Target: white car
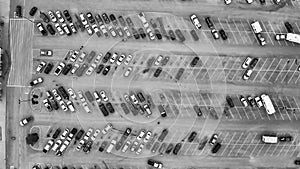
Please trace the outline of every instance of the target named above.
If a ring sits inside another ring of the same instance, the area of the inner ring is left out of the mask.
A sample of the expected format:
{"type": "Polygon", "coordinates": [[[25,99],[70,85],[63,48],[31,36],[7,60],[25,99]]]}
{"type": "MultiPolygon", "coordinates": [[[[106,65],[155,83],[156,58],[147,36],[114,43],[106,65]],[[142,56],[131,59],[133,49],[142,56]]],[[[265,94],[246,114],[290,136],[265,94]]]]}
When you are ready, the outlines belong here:
{"type": "Polygon", "coordinates": [[[94,141],[95,141],[96,138],[99,134],[101,132],[100,129],[96,129],[94,133],[91,137],[91,140],[94,141]]]}
{"type": "Polygon", "coordinates": [[[98,64],[100,62],[101,58],[103,55],[102,53],[99,53],[96,57],[94,61],[95,64],[98,64]]]}
{"type": "Polygon", "coordinates": [[[253,69],[247,69],[243,75],[243,80],[248,80],[253,72],[253,69]]]}
{"type": "Polygon", "coordinates": [[[116,53],[113,53],[110,59],[110,63],[113,64],[117,58],[118,56],[119,55],[115,52],[116,53]]]}
{"type": "Polygon", "coordinates": [[[131,94],[130,97],[131,101],[135,104],[138,104],[139,103],[135,95],[133,94],[131,94]]]}
{"type": "Polygon", "coordinates": [[[59,23],[57,23],[56,22],[55,27],[59,33],[60,35],[64,35],[64,31],[61,27],[59,23]]]}
{"type": "Polygon", "coordinates": [[[148,118],[152,113],[152,112],[148,104],[145,104],[143,107],[146,111],[148,118]]]}
{"type": "Polygon", "coordinates": [[[200,29],[202,26],[198,18],[195,14],[192,14],[190,17],[191,20],[193,24],[196,28],[196,29],[200,29]]]}
{"type": "Polygon", "coordinates": [[[44,81],[42,77],[38,77],[38,78],[32,80],[30,83],[31,86],[35,86],[39,84],[43,83],[43,81],[44,81]]]}
{"type": "Polygon", "coordinates": [[[124,74],[124,77],[128,77],[132,71],[134,69],[131,67],[132,66],[128,67],[124,74]]]}
{"type": "Polygon", "coordinates": [[[41,73],[44,68],[45,68],[46,64],[47,63],[43,61],[42,60],[36,69],[36,73],[41,73]]]}
{"type": "Polygon", "coordinates": [[[75,100],[77,99],[76,93],[75,92],[72,88],[68,88],[67,91],[70,96],[75,100]]]}
{"type": "Polygon", "coordinates": [[[146,134],[145,138],[144,139],[144,143],[147,143],[149,140],[152,134],[151,130],[150,132],[149,130],[146,134]]]}
{"type": "Polygon", "coordinates": [[[224,0],[224,3],[227,5],[231,4],[232,0],[224,0]]]}
{"type": "Polygon", "coordinates": [[[245,1],[249,4],[253,3],[254,0],[247,0],[245,1]]]}
{"type": "Polygon", "coordinates": [[[55,13],[59,21],[59,22],[64,23],[65,21],[65,20],[62,15],[60,11],[58,9],[55,13]]]}
{"type": "Polygon", "coordinates": [[[112,36],[114,37],[118,36],[117,35],[113,27],[111,26],[112,25],[108,26],[109,31],[112,36]]]}
{"type": "Polygon", "coordinates": [[[83,13],[80,13],[79,18],[80,16],[81,21],[84,26],[88,25],[88,23],[86,19],[85,18],[83,13]]]}
{"type": "Polygon", "coordinates": [[[52,56],[53,55],[53,51],[49,49],[40,49],[40,56],[52,56]]]}
{"type": "Polygon", "coordinates": [[[107,134],[113,127],[114,126],[110,123],[107,123],[105,127],[103,128],[101,132],[102,132],[103,135],[107,134]]]}
{"type": "Polygon", "coordinates": [[[117,65],[121,65],[126,56],[123,54],[121,54],[118,59],[116,63],[117,65]]]}
{"type": "Polygon", "coordinates": [[[146,132],[143,128],[139,133],[139,134],[136,139],[139,141],[141,141],[141,139],[145,136],[146,132]]]}
{"type": "Polygon", "coordinates": [[[217,141],[218,137],[218,134],[213,134],[209,141],[210,145],[214,145],[217,141]]]}
{"type": "Polygon", "coordinates": [[[72,53],[70,58],[70,62],[75,62],[77,60],[79,53],[80,52],[76,50],[71,52],[72,53]]]}
{"type": "Polygon", "coordinates": [[[60,95],[58,94],[57,89],[53,89],[52,92],[54,96],[57,101],[61,101],[62,99],[60,95]]]}
{"type": "Polygon", "coordinates": [[[80,102],[86,102],[86,100],[83,95],[83,92],[82,91],[78,91],[78,95],[80,100],[82,101],[80,102]]]}
{"type": "Polygon", "coordinates": [[[257,108],[261,108],[263,105],[263,104],[259,96],[256,96],[254,99],[256,103],[256,105],[259,107],[257,108]]]}
{"type": "Polygon", "coordinates": [[[131,37],[131,34],[127,26],[125,26],[124,28],[123,26],[124,32],[125,32],[127,37],[131,37]]]}
{"type": "Polygon", "coordinates": [[[83,107],[86,112],[87,113],[91,113],[91,111],[87,103],[88,102],[83,102],[82,105],[83,107]]]}
{"type": "Polygon", "coordinates": [[[114,139],[113,139],[108,147],[106,151],[107,153],[111,153],[111,152],[116,144],[118,142],[114,139]]]}
{"type": "Polygon", "coordinates": [[[285,40],[286,38],[286,34],[277,34],[276,33],[275,38],[277,41],[281,40],[285,40]]]}
{"type": "Polygon", "coordinates": [[[241,96],[240,95],[240,100],[244,107],[248,107],[249,103],[248,105],[248,102],[245,97],[241,96]]]}
{"type": "Polygon", "coordinates": [[[105,36],[108,36],[108,32],[104,24],[100,25],[100,28],[102,32],[105,36]]]}
{"type": "Polygon", "coordinates": [[[149,23],[147,21],[144,13],[142,12],[138,14],[139,19],[142,21],[144,27],[147,28],[149,27],[149,23]]]}
{"type": "Polygon", "coordinates": [[[133,57],[130,53],[128,56],[127,54],[126,60],[125,58],[124,64],[127,65],[129,64],[133,57]]]}
{"type": "Polygon", "coordinates": [[[81,53],[78,59],[79,62],[83,62],[87,54],[85,52],[81,52],[81,53]]]}
{"type": "Polygon", "coordinates": [[[92,64],[91,65],[86,72],[86,75],[91,75],[94,71],[97,65],[94,63],[92,64]]]}
{"type": "Polygon", "coordinates": [[[70,129],[68,128],[66,128],[63,132],[60,137],[61,140],[64,140],[69,132],[70,132],[70,129]]]}
{"type": "Polygon", "coordinates": [[[136,154],[140,154],[143,148],[144,148],[144,144],[142,144],[144,143],[140,144],[139,148],[137,149],[136,154]]]}
{"type": "Polygon", "coordinates": [[[123,147],[121,151],[124,153],[126,152],[131,144],[131,141],[128,140],[123,147]]]}
{"type": "Polygon", "coordinates": [[[49,10],[51,11],[48,11],[48,13],[52,22],[56,23],[57,21],[57,19],[53,11],[49,10]]]}
{"type": "Polygon", "coordinates": [[[93,94],[97,103],[100,103],[101,101],[101,99],[97,91],[94,91],[93,94]]]}
{"type": "Polygon", "coordinates": [[[47,98],[43,100],[43,103],[45,107],[46,107],[49,112],[53,110],[53,109],[48,99],[47,98]]]}
{"type": "Polygon", "coordinates": [[[54,140],[52,139],[50,139],[45,146],[42,151],[45,153],[46,153],[50,150],[54,143],[54,140]]]}
{"type": "Polygon", "coordinates": [[[95,33],[100,32],[99,28],[98,28],[97,24],[93,24],[95,25],[92,25],[92,29],[93,29],[95,33]]]}
{"type": "Polygon", "coordinates": [[[90,35],[94,35],[92,34],[94,33],[92,28],[88,25],[85,25],[85,29],[86,29],[88,34],[90,35]]]}
{"type": "Polygon", "coordinates": [[[33,121],[34,117],[33,119],[33,116],[28,116],[30,117],[27,117],[21,120],[19,124],[21,125],[19,126],[23,126],[21,127],[25,126],[32,121],[33,121]]]}
{"type": "Polygon", "coordinates": [[[254,59],[252,58],[249,56],[248,56],[243,63],[242,66],[243,69],[247,69],[252,61],[254,59]]]}
{"type": "Polygon", "coordinates": [[[65,31],[68,36],[69,36],[73,33],[70,31],[73,31],[69,29],[66,23],[64,23],[63,25],[62,23],[62,27],[64,31],[65,31]]]}
{"type": "Polygon", "coordinates": [[[80,66],[78,63],[75,63],[71,71],[70,70],[71,74],[73,74],[77,71],[80,66]]]}
{"type": "Polygon", "coordinates": [[[157,66],[158,66],[162,60],[164,58],[162,57],[164,56],[160,55],[155,59],[157,60],[153,63],[157,66]]]}
{"type": "Polygon", "coordinates": [[[61,73],[63,69],[66,65],[65,63],[61,62],[58,66],[54,72],[54,75],[59,76],[61,73]]]}
{"type": "Polygon", "coordinates": [[[57,140],[52,148],[53,149],[51,150],[56,152],[57,150],[63,142],[62,140],[57,140]]]}
{"type": "Polygon", "coordinates": [[[150,27],[146,28],[146,31],[149,36],[150,40],[155,40],[155,36],[151,29],[149,28],[150,27]]]}
{"type": "Polygon", "coordinates": [[[69,25],[73,33],[77,33],[77,29],[74,24],[75,23],[70,23],[69,25]]]}
{"type": "Polygon", "coordinates": [[[71,112],[75,112],[75,108],[72,102],[73,101],[67,101],[67,105],[69,109],[71,112]]]}
{"type": "Polygon", "coordinates": [[[211,32],[214,38],[215,39],[219,39],[220,37],[217,30],[213,28],[212,30],[211,28],[211,32]]]}
{"type": "Polygon", "coordinates": [[[100,96],[101,96],[103,101],[106,102],[110,101],[109,100],[109,99],[106,94],[104,90],[103,90],[101,91],[100,92],[100,96]]]}
{"type": "Polygon", "coordinates": [[[62,99],[59,103],[63,111],[66,111],[64,112],[68,111],[68,108],[66,104],[62,99]]]}

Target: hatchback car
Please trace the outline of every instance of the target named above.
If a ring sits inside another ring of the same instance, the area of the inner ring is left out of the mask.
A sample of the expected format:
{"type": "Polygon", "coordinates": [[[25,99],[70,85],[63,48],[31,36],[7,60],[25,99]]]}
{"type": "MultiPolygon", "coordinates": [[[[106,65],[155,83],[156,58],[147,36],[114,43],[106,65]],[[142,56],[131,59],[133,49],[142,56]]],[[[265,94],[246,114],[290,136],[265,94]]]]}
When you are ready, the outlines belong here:
{"type": "Polygon", "coordinates": [[[190,64],[191,67],[195,67],[200,59],[197,55],[196,57],[194,57],[190,64]]]}

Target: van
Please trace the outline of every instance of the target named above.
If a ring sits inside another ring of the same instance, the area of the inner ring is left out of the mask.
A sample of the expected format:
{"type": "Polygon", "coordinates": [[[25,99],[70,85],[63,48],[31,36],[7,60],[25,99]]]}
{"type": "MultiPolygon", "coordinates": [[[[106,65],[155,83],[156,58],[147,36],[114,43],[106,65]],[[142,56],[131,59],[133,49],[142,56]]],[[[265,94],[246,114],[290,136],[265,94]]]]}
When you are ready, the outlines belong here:
{"type": "Polygon", "coordinates": [[[262,138],[262,142],[272,144],[274,144],[278,143],[278,137],[273,135],[263,135],[262,138]]]}

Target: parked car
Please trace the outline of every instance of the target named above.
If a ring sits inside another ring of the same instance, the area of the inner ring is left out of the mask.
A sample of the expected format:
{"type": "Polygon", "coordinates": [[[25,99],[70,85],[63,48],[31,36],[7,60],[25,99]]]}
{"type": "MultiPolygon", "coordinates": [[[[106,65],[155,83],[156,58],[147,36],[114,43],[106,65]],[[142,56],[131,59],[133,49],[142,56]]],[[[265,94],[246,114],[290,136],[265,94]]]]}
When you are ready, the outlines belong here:
{"type": "Polygon", "coordinates": [[[109,24],[110,22],[108,15],[105,13],[102,14],[103,21],[104,19],[105,24],[109,24]]]}
{"type": "Polygon", "coordinates": [[[167,135],[168,134],[168,130],[166,129],[164,129],[161,133],[159,137],[158,136],[158,141],[163,142],[163,141],[167,135]]]}
{"type": "Polygon", "coordinates": [[[219,32],[220,35],[223,40],[227,40],[228,37],[227,36],[226,32],[222,29],[220,29],[219,32]]]}
{"type": "Polygon", "coordinates": [[[44,79],[41,77],[37,77],[39,78],[34,79],[30,82],[30,86],[35,86],[44,82],[44,79]]]}
{"type": "Polygon", "coordinates": [[[177,29],[176,28],[175,33],[181,42],[184,42],[185,40],[185,38],[183,34],[180,29],[177,29]]]}
{"type": "Polygon", "coordinates": [[[139,34],[143,40],[144,39],[146,38],[146,33],[145,33],[143,28],[139,28],[138,30],[139,34]]]}
{"type": "Polygon", "coordinates": [[[254,68],[256,65],[258,61],[258,58],[253,58],[249,65],[249,69],[254,69],[254,68]]]}
{"type": "Polygon", "coordinates": [[[56,32],[52,25],[53,24],[47,24],[46,28],[51,35],[55,35],[56,32]]]}
{"type": "Polygon", "coordinates": [[[130,65],[125,72],[124,75],[124,77],[128,77],[131,73],[133,69],[130,65]]]}
{"type": "Polygon", "coordinates": [[[221,147],[221,144],[220,143],[216,143],[212,149],[211,152],[214,154],[218,152],[221,147]]]}
{"type": "Polygon", "coordinates": [[[30,9],[29,14],[30,16],[34,16],[36,13],[38,9],[38,8],[34,6],[30,9]]]}
{"type": "Polygon", "coordinates": [[[200,59],[198,56],[195,56],[191,62],[190,65],[191,67],[195,67],[200,59]]]}
{"type": "Polygon", "coordinates": [[[210,144],[213,145],[217,142],[218,136],[218,134],[213,134],[209,141],[210,144]]]}
{"type": "Polygon", "coordinates": [[[66,65],[64,62],[60,62],[60,63],[57,67],[54,72],[54,75],[59,76],[66,65]]]}
{"type": "Polygon", "coordinates": [[[243,76],[243,80],[248,80],[253,72],[253,69],[248,69],[244,72],[243,76]]]}
{"type": "Polygon", "coordinates": [[[252,57],[248,56],[247,57],[244,61],[242,65],[243,70],[244,69],[247,69],[252,61],[254,59],[252,57]]]}
{"type": "Polygon", "coordinates": [[[91,25],[95,24],[96,21],[93,16],[91,12],[87,12],[86,15],[87,18],[91,25]]]}
{"type": "Polygon", "coordinates": [[[194,40],[194,41],[198,41],[199,39],[199,37],[194,29],[190,31],[190,33],[192,37],[194,40]]]}
{"type": "Polygon", "coordinates": [[[55,23],[55,27],[57,30],[60,36],[61,34],[61,36],[64,35],[65,32],[64,31],[60,25],[59,23],[55,23]]]}
{"type": "Polygon", "coordinates": [[[173,41],[177,39],[176,38],[174,31],[170,29],[168,32],[169,35],[171,40],[173,41]]]}
{"type": "Polygon", "coordinates": [[[254,99],[257,106],[259,108],[263,107],[263,104],[261,98],[258,96],[257,95],[254,99]]]}
{"type": "Polygon", "coordinates": [[[284,24],[288,32],[289,33],[293,33],[294,31],[292,26],[289,22],[285,22],[284,24]]]}
{"type": "Polygon", "coordinates": [[[248,107],[248,102],[245,97],[241,95],[240,98],[240,100],[242,104],[244,107],[248,107]]]}
{"type": "Polygon", "coordinates": [[[65,20],[62,15],[60,11],[58,9],[55,13],[59,22],[62,23],[66,22],[65,21],[65,20]]]}
{"type": "Polygon", "coordinates": [[[49,10],[48,13],[52,22],[54,23],[58,22],[56,21],[58,20],[53,11],[49,10]]]}
{"type": "Polygon", "coordinates": [[[72,35],[72,31],[66,23],[62,24],[62,27],[65,32],[67,35],[67,36],[71,36],[72,35]]]}
{"type": "Polygon", "coordinates": [[[278,139],[280,142],[291,142],[293,139],[294,138],[290,135],[281,135],[283,136],[279,136],[278,139]]]}
{"type": "Polygon", "coordinates": [[[196,29],[201,29],[202,26],[200,22],[198,17],[194,14],[192,14],[191,16],[190,14],[190,18],[192,22],[196,29]]]}
{"type": "Polygon", "coordinates": [[[227,103],[229,106],[229,107],[233,108],[234,106],[233,100],[232,100],[230,96],[227,96],[226,99],[227,103]]]}
{"type": "Polygon", "coordinates": [[[191,132],[190,136],[188,138],[188,142],[193,142],[197,135],[197,132],[193,131],[194,132],[191,132]]]}
{"type": "Polygon", "coordinates": [[[64,10],[63,13],[65,17],[68,22],[72,23],[72,18],[68,10],[64,10]]]}
{"type": "Polygon", "coordinates": [[[212,29],[214,28],[214,26],[210,18],[211,17],[206,17],[205,20],[209,28],[212,29]]]}
{"type": "Polygon", "coordinates": [[[20,122],[20,126],[23,126],[21,127],[28,125],[28,123],[32,122],[34,120],[33,116],[28,116],[30,117],[27,117],[21,120],[20,122]]]}
{"type": "Polygon", "coordinates": [[[18,5],[17,4],[16,9],[15,16],[19,18],[22,18],[23,16],[22,9],[23,11],[22,6],[18,5]]]}
{"type": "Polygon", "coordinates": [[[162,162],[150,159],[147,161],[147,164],[155,168],[159,169],[163,168],[163,166],[162,162]]]}
{"type": "Polygon", "coordinates": [[[50,21],[50,20],[47,14],[41,11],[40,10],[40,15],[39,16],[45,23],[49,23],[50,21]]]}
{"type": "Polygon", "coordinates": [[[45,68],[44,71],[45,74],[49,74],[53,68],[54,66],[54,64],[50,62],[49,62],[45,68]]]}
{"type": "Polygon", "coordinates": [[[46,62],[43,61],[42,60],[36,69],[36,73],[41,73],[46,66],[46,62]]]}
{"type": "Polygon", "coordinates": [[[179,155],[178,154],[182,146],[182,143],[177,143],[174,148],[173,150],[173,154],[175,155],[179,155]]]}
{"type": "Polygon", "coordinates": [[[67,75],[70,71],[72,68],[72,64],[68,63],[70,64],[68,64],[63,68],[62,73],[63,75],[67,75]]]}
{"type": "Polygon", "coordinates": [[[38,29],[43,36],[47,36],[48,34],[44,26],[41,22],[38,22],[36,25],[38,29]]]}
{"type": "Polygon", "coordinates": [[[212,30],[211,28],[211,32],[214,38],[215,39],[219,39],[219,35],[217,30],[213,28],[212,30]]]}

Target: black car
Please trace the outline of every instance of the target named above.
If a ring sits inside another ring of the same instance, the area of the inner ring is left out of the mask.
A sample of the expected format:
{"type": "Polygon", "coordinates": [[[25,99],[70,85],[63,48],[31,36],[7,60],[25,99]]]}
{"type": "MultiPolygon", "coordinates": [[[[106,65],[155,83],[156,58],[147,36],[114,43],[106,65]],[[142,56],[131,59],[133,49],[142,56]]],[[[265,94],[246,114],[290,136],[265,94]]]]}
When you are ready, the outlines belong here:
{"type": "Polygon", "coordinates": [[[259,59],[258,58],[254,58],[250,63],[249,65],[249,69],[253,69],[256,65],[259,59]]]}
{"type": "Polygon", "coordinates": [[[58,94],[60,94],[63,98],[64,99],[69,100],[69,96],[67,92],[63,86],[59,86],[61,87],[58,87],[58,94]]]}
{"type": "Polygon", "coordinates": [[[294,31],[292,26],[289,22],[285,22],[284,24],[288,32],[289,33],[295,32],[294,31]]]}
{"type": "Polygon", "coordinates": [[[169,61],[170,60],[170,56],[165,56],[161,62],[161,66],[162,66],[166,65],[169,61]]]}
{"type": "Polygon", "coordinates": [[[194,57],[190,64],[191,67],[195,67],[200,59],[200,58],[196,56],[197,57],[194,57]]]}
{"type": "Polygon", "coordinates": [[[52,136],[53,139],[59,138],[58,137],[61,132],[61,129],[59,128],[58,127],[52,136]]]}
{"type": "Polygon", "coordinates": [[[94,100],[94,98],[90,91],[89,90],[84,93],[88,101],[92,103],[94,100]]]}
{"type": "Polygon", "coordinates": [[[211,151],[213,154],[217,153],[221,147],[221,144],[217,142],[214,146],[211,151]]]}
{"type": "Polygon", "coordinates": [[[88,153],[89,153],[92,147],[93,143],[94,142],[90,140],[90,141],[87,142],[83,148],[83,152],[88,153]]]}
{"type": "Polygon", "coordinates": [[[42,12],[40,12],[40,16],[39,16],[45,23],[49,23],[50,21],[50,19],[46,13],[42,12]]]}
{"type": "Polygon", "coordinates": [[[294,162],[295,165],[300,165],[300,159],[296,159],[294,162]]]}
{"type": "Polygon", "coordinates": [[[157,39],[160,40],[162,39],[162,36],[159,30],[157,29],[155,29],[154,32],[157,39]]]}
{"type": "Polygon", "coordinates": [[[173,154],[176,155],[177,155],[182,146],[182,143],[177,143],[175,146],[174,151],[173,149],[173,154]]]}
{"type": "Polygon", "coordinates": [[[38,8],[34,6],[34,7],[31,8],[29,12],[30,17],[31,16],[34,16],[36,13],[38,9],[38,8]]]}
{"type": "Polygon", "coordinates": [[[193,131],[194,132],[191,132],[190,136],[188,138],[188,142],[193,142],[197,135],[197,132],[193,131]]]}
{"type": "Polygon", "coordinates": [[[76,72],[75,72],[78,77],[81,77],[86,70],[87,68],[88,70],[88,65],[89,64],[85,63],[84,64],[80,66],[76,72]]]}
{"type": "Polygon", "coordinates": [[[159,137],[158,136],[158,141],[163,142],[163,141],[166,137],[168,133],[168,129],[164,129],[161,133],[159,137]]]}
{"type": "Polygon", "coordinates": [[[111,66],[109,65],[105,67],[102,73],[104,76],[107,75],[110,70],[111,66]]]}
{"type": "Polygon", "coordinates": [[[260,0],[260,2],[263,6],[264,5],[266,4],[266,0],[260,0]]]}
{"type": "Polygon", "coordinates": [[[87,12],[86,14],[87,18],[90,23],[91,24],[95,24],[96,21],[95,20],[91,12],[87,12]]]}
{"type": "Polygon", "coordinates": [[[101,103],[97,106],[99,106],[99,108],[104,116],[108,116],[109,114],[109,113],[104,104],[102,103],[101,103]]]}
{"type": "Polygon", "coordinates": [[[110,22],[108,15],[105,13],[102,14],[103,21],[104,19],[105,24],[109,24],[110,22]]]}
{"type": "Polygon", "coordinates": [[[199,38],[195,30],[194,29],[190,31],[190,33],[192,36],[194,40],[194,41],[198,41],[199,39],[199,38]]]}
{"type": "Polygon", "coordinates": [[[118,19],[121,25],[121,26],[125,27],[126,25],[125,19],[121,16],[119,16],[118,19]]]}
{"type": "Polygon", "coordinates": [[[226,99],[226,100],[228,104],[230,108],[231,106],[231,108],[235,106],[234,105],[232,98],[231,100],[231,97],[227,96],[226,99]]]}
{"type": "Polygon", "coordinates": [[[50,62],[49,62],[45,68],[44,71],[45,74],[49,74],[53,68],[54,66],[54,64],[50,62]]]}
{"type": "Polygon", "coordinates": [[[132,33],[135,39],[139,39],[140,37],[140,36],[136,29],[134,28],[132,28],[132,33]]]}
{"type": "Polygon", "coordinates": [[[202,116],[203,114],[199,106],[198,105],[194,105],[193,107],[195,112],[196,112],[197,116],[202,116]]]}
{"type": "Polygon", "coordinates": [[[227,36],[226,32],[222,29],[220,29],[219,32],[220,35],[223,40],[227,40],[228,37],[227,36]]]}
{"type": "Polygon", "coordinates": [[[110,14],[109,17],[109,18],[114,25],[117,26],[118,24],[118,23],[114,14],[110,14]]]}
{"type": "Polygon", "coordinates": [[[158,109],[162,117],[166,117],[167,116],[165,108],[161,105],[158,105],[158,109]]]}
{"type": "Polygon", "coordinates": [[[183,74],[185,69],[184,68],[180,68],[177,73],[175,77],[176,80],[180,80],[180,79],[183,74]]]}
{"type": "Polygon", "coordinates": [[[70,130],[70,134],[76,135],[75,134],[77,133],[78,129],[76,128],[72,128],[71,132],[70,130]]]}
{"type": "Polygon", "coordinates": [[[106,102],[106,106],[107,110],[111,113],[114,113],[115,111],[115,109],[114,109],[112,104],[109,102],[107,104],[106,102]]]}
{"type": "Polygon", "coordinates": [[[169,30],[168,32],[171,40],[174,40],[172,41],[176,40],[176,38],[175,34],[173,30],[169,30]]]}
{"type": "Polygon", "coordinates": [[[146,101],[146,100],[142,92],[137,92],[137,97],[140,102],[142,102],[146,101]]]}
{"type": "Polygon", "coordinates": [[[143,40],[144,39],[146,38],[146,33],[145,33],[143,28],[139,28],[138,30],[139,32],[139,34],[143,40]]]}
{"type": "Polygon", "coordinates": [[[170,154],[172,151],[174,147],[174,146],[171,142],[166,149],[165,153],[168,154],[170,154]]]}
{"type": "Polygon", "coordinates": [[[112,54],[109,52],[107,52],[104,56],[102,60],[102,63],[107,63],[107,62],[110,58],[112,54]]]}
{"type": "Polygon", "coordinates": [[[55,30],[51,24],[47,24],[46,28],[51,35],[55,35],[56,31],[55,30]]]}
{"type": "Polygon", "coordinates": [[[160,73],[161,75],[162,69],[161,67],[158,67],[154,73],[153,77],[154,76],[155,77],[159,77],[160,73]]]}
{"type": "Polygon", "coordinates": [[[85,131],[82,129],[80,130],[79,131],[76,135],[75,138],[76,141],[80,140],[83,135],[84,135],[85,131]]]}
{"type": "Polygon", "coordinates": [[[181,42],[184,42],[185,40],[185,38],[180,29],[176,29],[175,32],[175,33],[181,42]]]}
{"type": "Polygon", "coordinates": [[[212,29],[214,28],[214,26],[210,18],[211,17],[206,17],[205,20],[209,28],[212,29]]]}
{"type": "Polygon", "coordinates": [[[107,141],[103,141],[101,145],[98,150],[101,152],[103,152],[106,147],[108,144],[108,142],[107,141]]]}
{"type": "Polygon", "coordinates": [[[102,64],[98,65],[98,66],[95,71],[96,71],[97,75],[98,73],[99,75],[104,68],[104,65],[102,64]]]}
{"type": "Polygon", "coordinates": [[[57,101],[53,100],[50,101],[52,106],[55,110],[58,110],[59,109],[59,105],[58,105],[57,101]]]}
{"type": "Polygon", "coordinates": [[[72,23],[72,18],[68,10],[64,10],[63,13],[65,17],[68,22],[72,23]]]}
{"type": "Polygon", "coordinates": [[[63,75],[67,75],[70,71],[72,68],[72,64],[68,63],[70,64],[68,64],[63,68],[62,73],[63,75]]]}
{"type": "Polygon", "coordinates": [[[126,20],[127,24],[132,27],[134,26],[134,25],[130,17],[127,17],[126,20]]]}
{"type": "Polygon", "coordinates": [[[290,135],[282,135],[284,136],[280,136],[278,137],[279,141],[284,142],[291,142],[293,139],[294,138],[290,135]]]}
{"type": "Polygon", "coordinates": [[[15,12],[16,16],[17,17],[21,18],[22,16],[22,7],[19,5],[17,5],[16,8],[16,14],[15,12]]]}

